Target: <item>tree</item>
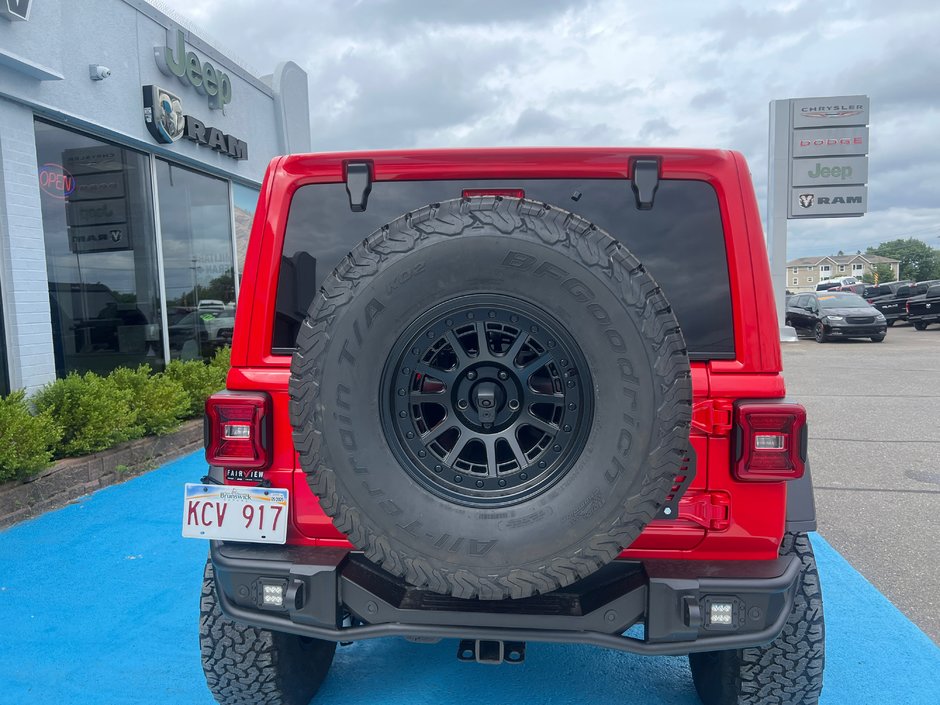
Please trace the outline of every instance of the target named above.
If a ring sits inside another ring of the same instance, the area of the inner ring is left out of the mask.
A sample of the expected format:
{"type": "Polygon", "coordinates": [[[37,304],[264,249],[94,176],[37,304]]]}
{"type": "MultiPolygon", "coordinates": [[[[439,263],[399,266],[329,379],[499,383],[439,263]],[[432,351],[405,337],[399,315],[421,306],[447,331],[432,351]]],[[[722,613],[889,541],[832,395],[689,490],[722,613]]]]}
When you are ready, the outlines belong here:
{"type": "Polygon", "coordinates": [[[888,282],[894,280],[894,274],[890,265],[884,264],[878,264],[874,266],[874,271],[870,270],[865,271],[862,277],[862,282],[869,284],[876,284],[874,274],[877,271],[877,283],[882,283],[888,282]]]}
{"type": "Polygon", "coordinates": [[[844,255],[844,251],[840,249],[837,254],[838,256],[842,256],[844,255]]]}
{"type": "Polygon", "coordinates": [[[909,279],[917,281],[940,278],[940,254],[923,241],[913,238],[894,240],[882,243],[877,247],[868,247],[867,253],[896,259],[900,261],[899,279],[909,279]]]}

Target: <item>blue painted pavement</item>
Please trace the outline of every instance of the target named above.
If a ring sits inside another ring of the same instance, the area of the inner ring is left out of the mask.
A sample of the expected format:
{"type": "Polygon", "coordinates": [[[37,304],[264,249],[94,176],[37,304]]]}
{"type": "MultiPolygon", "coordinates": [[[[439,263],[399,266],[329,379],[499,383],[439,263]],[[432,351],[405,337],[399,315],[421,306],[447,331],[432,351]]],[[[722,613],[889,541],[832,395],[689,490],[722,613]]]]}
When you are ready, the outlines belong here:
{"type": "MultiPolygon", "coordinates": [[[[119,486],[110,487],[65,508],[0,533],[0,703],[113,704],[136,703],[207,705],[213,702],[202,676],[197,642],[198,598],[207,544],[180,536],[182,485],[203,475],[204,461],[198,453],[119,486]]],[[[592,703],[697,705],[685,657],[640,657],[584,646],[529,644],[525,665],[493,667],[457,662],[455,642],[419,646],[400,639],[384,639],[339,648],[331,673],[315,703],[319,705],[353,705],[371,703],[422,705],[453,702],[592,703]]],[[[823,703],[860,705],[894,703],[940,704],[940,650],[819,536],[813,538],[823,583],[827,626],[827,662],[823,703]]]]}

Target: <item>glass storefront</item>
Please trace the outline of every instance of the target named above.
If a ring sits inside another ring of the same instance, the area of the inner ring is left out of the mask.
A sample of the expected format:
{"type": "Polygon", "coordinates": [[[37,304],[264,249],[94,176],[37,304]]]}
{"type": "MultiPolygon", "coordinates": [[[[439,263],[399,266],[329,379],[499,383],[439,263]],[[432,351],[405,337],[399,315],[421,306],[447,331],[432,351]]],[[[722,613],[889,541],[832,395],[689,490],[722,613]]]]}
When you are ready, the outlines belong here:
{"type": "Polygon", "coordinates": [[[149,162],[147,155],[38,120],[35,126],[45,247],[57,375],[91,370],[103,374],[119,366],[134,366],[147,361],[154,369],[162,369],[164,360],[149,162]]]}
{"type": "Polygon", "coordinates": [[[236,293],[234,277],[233,238],[228,182],[158,159],[156,163],[157,184],[168,318],[170,358],[194,359],[211,357],[218,348],[230,344],[233,330],[236,293]]]}
{"type": "Polygon", "coordinates": [[[236,275],[241,266],[259,189],[234,183],[79,132],[36,119],[35,128],[56,368],[58,375],[89,370],[104,374],[119,366],[135,366],[146,361],[155,370],[163,369],[166,359],[206,359],[231,342],[237,291],[236,275]]]}

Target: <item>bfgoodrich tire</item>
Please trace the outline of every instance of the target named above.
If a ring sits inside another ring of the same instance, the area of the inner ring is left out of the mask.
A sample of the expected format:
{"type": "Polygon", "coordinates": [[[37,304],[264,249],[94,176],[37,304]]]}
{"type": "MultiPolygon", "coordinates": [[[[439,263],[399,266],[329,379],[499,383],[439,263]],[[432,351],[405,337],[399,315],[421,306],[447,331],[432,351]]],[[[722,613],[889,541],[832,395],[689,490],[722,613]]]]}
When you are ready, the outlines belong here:
{"type": "Polygon", "coordinates": [[[825,635],[821,589],[813,550],[806,533],[785,534],[780,555],[797,555],[803,564],[796,591],[793,610],[780,636],[767,646],[737,650],[689,654],[689,660],[695,687],[704,705],[816,705],[822,689],[825,654],[825,635]]]}
{"type": "Polygon", "coordinates": [[[264,630],[235,623],[223,615],[218,605],[212,565],[206,562],[200,606],[200,646],[203,666],[208,686],[216,700],[223,705],[308,705],[328,673],[336,647],[335,643],[264,630]]]}
{"type": "Polygon", "coordinates": [[[479,197],[433,204],[401,217],[365,239],[325,281],[298,336],[290,386],[294,442],[311,486],[339,530],[371,560],[416,586],[465,598],[521,598],[559,588],[597,571],[634,540],[659,509],[687,453],[691,394],[687,348],[672,310],[653,278],[620,243],[578,216],[547,205],[519,199],[479,197]]]}

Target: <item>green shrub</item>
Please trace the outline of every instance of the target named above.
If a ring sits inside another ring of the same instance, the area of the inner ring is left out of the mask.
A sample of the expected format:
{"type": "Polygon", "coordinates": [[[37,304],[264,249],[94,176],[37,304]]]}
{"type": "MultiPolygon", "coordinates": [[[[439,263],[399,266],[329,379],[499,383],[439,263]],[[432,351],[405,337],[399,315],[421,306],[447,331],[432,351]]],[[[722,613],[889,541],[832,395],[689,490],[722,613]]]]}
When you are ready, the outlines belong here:
{"type": "Polygon", "coordinates": [[[61,432],[47,413],[32,414],[25,398],[25,391],[19,390],[0,400],[0,481],[22,478],[36,473],[48,466],[51,462],[54,446],[59,439],[61,432]]]}
{"type": "Polygon", "coordinates": [[[213,393],[225,388],[225,378],[228,368],[228,353],[227,348],[219,351],[209,364],[199,360],[184,361],[174,360],[170,362],[166,369],[166,376],[178,382],[189,395],[189,406],[187,416],[191,418],[202,416],[206,399],[213,393]]]}
{"type": "Polygon", "coordinates": [[[150,366],[145,363],[134,370],[119,367],[110,373],[109,377],[119,388],[131,391],[131,406],[136,414],[137,424],[140,428],[140,433],[134,435],[164,435],[176,429],[180,425],[180,420],[188,414],[190,401],[187,392],[178,381],[163,374],[152,374],[150,366]]]}
{"type": "Polygon", "coordinates": [[[109,448],[121,442],[141,435],[143,431],[132,403],[133,392],[118,385],[112,377],[103,378],[91,372],[80,375],[73,372],[66,377],[51,383],[38,392],[34,399],[37,409],[51,416],[62,431],[61,440],[56,449],[56,456],[81,455],[109,448]]]}

